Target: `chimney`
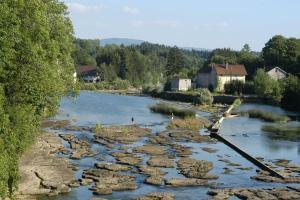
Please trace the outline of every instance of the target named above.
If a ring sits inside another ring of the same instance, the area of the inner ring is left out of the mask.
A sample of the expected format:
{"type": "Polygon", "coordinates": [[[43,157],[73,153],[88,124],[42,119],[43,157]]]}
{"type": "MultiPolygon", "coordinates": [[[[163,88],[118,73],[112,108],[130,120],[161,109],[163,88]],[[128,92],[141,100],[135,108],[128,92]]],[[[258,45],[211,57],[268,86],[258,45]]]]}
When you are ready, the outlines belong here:
{"type": "Polygon", "coordinates": [[[229,65],[227,62],[225,65],[226,70],[227,68],[228,70],[229,65]]]}

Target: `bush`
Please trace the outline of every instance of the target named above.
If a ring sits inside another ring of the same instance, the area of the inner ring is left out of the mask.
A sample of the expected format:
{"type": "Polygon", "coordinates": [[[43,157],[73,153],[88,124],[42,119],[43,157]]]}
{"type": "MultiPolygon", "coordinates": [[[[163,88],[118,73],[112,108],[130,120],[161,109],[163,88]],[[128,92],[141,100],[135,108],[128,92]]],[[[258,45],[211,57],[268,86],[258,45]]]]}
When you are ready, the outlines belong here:
{"type": "Polygon", "coordinates": [[[195,104],[206,105],[211,105],[213,102],[213,97],[211,93],[208,89],[204,88],[200,88],[194,91],[195,98],[194,101],[195,104]]]}
{"type": "Polygon", "coordinates": [[[251,118],[258,118],[268,122],[286,122],[290,120],[290,118],[286,116],[282,115],[275,114],[275,113],[263,110],[253,109],[245,112],[241,112],[242,115],[247,115],[251,118]]]}
{"type": "Polygon", "coordinates": [[[254,83],[249,81],[250,82],[245,82],[244,85],[242,93],[245,94],[255,94],[254,83]]]}
{"type": "Polygon", "coordinates": [[[123,80],[118,78],[112,82],[112,85],[115,90],[125,90],[129,88],[130,86],[130,82],[127,80],[123,80]]]}
{"type": "Polygon", "coordinates": [[[155,105],[150,107],[150,110],[154,112],[163,114],[168,115],[172,115],[172,113],[176,116],[182,118],[195,118],[196,114],[194,111],[187,109],[180,109],[172,106],[168,104],[163,103],[159,103],[155,105]]]}
{"type": "Polygon", "coordinates": [[[282,94],[283,89],[279,82],[277,80],[273,80],[264,70],[260,69],[259,70],[258,69],[254,78],[254,85],[255,93],[261,96],[265,97],[269,97],[277,101],[280,101],[282,94]]]}
{"type": "Polygon", "coordinates": [[[233,80],[227,83],[225,83],[224,88],[226,94],[228,94],[241,95],[243,91],[244,86],[244,82],[240,80],[233,80]]]}

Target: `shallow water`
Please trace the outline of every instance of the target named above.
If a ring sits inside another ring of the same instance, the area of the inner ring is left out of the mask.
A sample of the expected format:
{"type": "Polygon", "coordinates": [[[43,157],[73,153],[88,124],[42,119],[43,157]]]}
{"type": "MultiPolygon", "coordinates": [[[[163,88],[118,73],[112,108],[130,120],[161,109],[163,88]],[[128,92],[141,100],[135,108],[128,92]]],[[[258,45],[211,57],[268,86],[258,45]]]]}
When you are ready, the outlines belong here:
{"type": "MultiPolygon", "coordinates": [[[[73,125],[92,126],[98,123],[107,125],[116,124],[131,124],[131,117],[134,117],[136,123],[149,128],[155,133],[164,130],[170,119],[171,118],[150,112],[149,106],[154,105],[158,100],[147,97],[124,96],[83,91],[76,99],[63,99],[61,103],[60,112],[55,118],[72,120],[73,125]]],[[[221,127],[221,134],[231,141],[244,149],[252,155],[272,159],[279,158],[290,159],[294,163],[300,165],[300,143],[270,139],[260,130],[261,126],[267,124],[259,120],[242,117],[225,119],[221,127]]],[[[249,178],[255,174],[256,166],[222,143],[215,144],[201,143],[177,143],[192,148],[193,153],[192,158],[207,160],[214,162],[214,168],[210,173],[218,175],[220,179],[209,181],[217,187],[265,187],[283,186],[283,184],[258,182],[249,178]],[[219,161],[221,157],[235,163],[239,164],[243,167],[252,167],[252,170],[241,170],[236,167],[228,167],[226,163],[219,161]],[[202,150],[201,147],[210,147],[219,150],[215,153],[209,153],[202,150]],[[224,166],[233,170],[232,174],[223,174],[224,166]]],[[[108,199],[131,199],[152,192],[171,192],[176,195],[176,199],[198,200],[209,198],[206,194],[210,187],[190,187],[172,188],[163,186],[159,187],[142,183],[146,177],[142,175],[137,175],[137,179],[138,189],[133,191],[114,192],[112,195],[97,196],[108,199]]],[[[77,161],[71,161],[80,165],[80,170],[76,172],[76,177],[80,178],[83,170],[93,167],[100,157],[105,156],[107,161],[114,161],[114,158],[108,155],[106,148],[98,144],[93,144],[92,149],[100,154],[92,158],[87,158],[77,161]]],[[[86,186],[73,189],[69,194],[52,197],[42,197],[42,199],[68,200],[75,199],[82,200],[89,199],[93,196],[92,192],[87,189],[91,186],[86,186]]],[[[92,141],[93,136],[90,132],[64,131],[92,141]]],[[[167,173],[166,178],[177,177],[182,177],[176,169],[164,169],[167,173]]],[[[286,112],[279,108],[259,105],[261,109],[266,109],[281,113],[286,112]]],[[[257,108],[257,104],[244,104],[239,109],[241,110],[246,109],[257,108]]],[[[130,146],[138,146],[146,143],[144,139],[130,146]]],[[[207,113],[198,112],[199,115],[208,117],[207,113]]],[[[149,156],[143,156],[145,163],[149,156]]]]}

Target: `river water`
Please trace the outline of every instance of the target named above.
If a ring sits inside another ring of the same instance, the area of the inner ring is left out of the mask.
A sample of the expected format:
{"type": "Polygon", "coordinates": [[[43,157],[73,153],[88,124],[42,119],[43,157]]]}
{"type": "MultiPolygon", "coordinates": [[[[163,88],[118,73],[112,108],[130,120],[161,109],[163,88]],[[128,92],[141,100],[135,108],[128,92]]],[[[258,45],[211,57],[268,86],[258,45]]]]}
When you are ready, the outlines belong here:
{"type": "MultiPolygon", "coordinates": [[[[146,97],[125,96],[92,92],[82,91],[76,99],[72,99],[66,98],[62,100],[59,113],[54,119],[66,119],[71,120],[73,125],[82,126],[94,126],[98,123],[104,125],[122,125],[131,123],[131,118],[134,117],[135,123],[151,129],[153,133],[157,133],[165,129],[166,125],[170,122],[170,118],[162,115],[153,113],[149,110],[149,106],[156,104],[159,100],[146,97]]],[[[251,119],[247,117],[227,118],[221,126],[221,134],[238,146],[241,147],[253,156],[262,157],[267,159],[288,159],[295,164],[300,165],[300,142],[295,142],[280,140],[273,140],[260,130],[265,123],[257,119],[251,119]]],[[[201,143],[179,143],[192,148],[193,153],[191,157],[198,159],[211,161],[215,164],[211,173],[218,175],[219,179],[211,181],[217,188],[230,187],[266,187],[283,186],[284,184],[258,182],[249,178],[254,175],[257,168],[250,162],[222,143],[219,142],[215,144],[201,143]],[[225,158],[244,167],[252,167],[252,170],[241,170],[234,166],[228,167],[226,163],[219,161],[220,157],[225,158]],[[210,147],[219,150],[215,153],[209,153],[201,149],[201,147],[210,147]],[[229,174],[224,174],[224,166],[229,168],[234,171],[229,174]]],[[[54,197],[42,197],[41,199],[69,200],[73,199],[82,200],[86,200],[92,197],[100,197],[108,199],[132,199],[146,194],[152,192],[170,192],[176,194],[176,199],[195,200],[208,199],[206,194],[210,187],[190,187],[172,188],[164,186],[157,187],[143,183],[146,177],[142,175],[137,175],[137,181],[138,189],[131,191],[114,192],[112,195],[94,196],[88,188],[91,186],[84,186],[72,189],[72,192],[54,197]]],[[[93,168],[94,164],[99,161],[99,156],[106,156],[107,160],[113,160],[106,148],[99,144],[92,143],[93,137],[91,132],[63,131],[66,133],[71,133],[79,137],[91,141],[93,150],[100,154],[91,158],[84,158],[78,161],[70,161],[80,165],[80,170],[76,172],[76,177],[81,178],[82,171],[85,169],[93,168]]],[[[283,114],[285,111],[277,107],[253,104],[244,104],[239,107],[239,110],[246,110],[254,108],[264,109],[283,114]]],[[[165,178],[178,177],[182,177],[176,169],[165,169],[168,173],[165,178]]],[[[201,116],[205,117],[210,116],[206,113],[196,112],[201,116]]],[[[146,140],[142,140],[134,145],[143,145],[146,140]]],[[[56,133],[62,133],[60,131],[51,130],[56,133]]],[[[147,156],[143,156],[146,162],[147,156]]]]}

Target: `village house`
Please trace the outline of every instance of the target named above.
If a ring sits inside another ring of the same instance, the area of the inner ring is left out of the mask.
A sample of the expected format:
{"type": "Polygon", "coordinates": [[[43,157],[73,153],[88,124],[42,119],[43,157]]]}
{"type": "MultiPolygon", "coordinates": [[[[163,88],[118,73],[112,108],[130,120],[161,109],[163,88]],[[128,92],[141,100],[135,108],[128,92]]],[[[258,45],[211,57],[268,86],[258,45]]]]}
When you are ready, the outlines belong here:
{"type": "Polygon", "coordinates": [[[84,81],[84,82],[91,83],[95,83],[100,81],[100,77],[98,73],[97,68],[92,66],[88,66],[84,65],[86,66],[79,66],[77,69],[77,75],[79,78],[80,79],[84,81]]]}
{"type": "Polygon", "coordinates": [[[214,64],[210,67],[208,67],[202,68],[194,79],[196,87],[207,88],[216,88],[221,91],[223,92],[225,83],[227,83],[233,80],[239,80],[243,82],[245,82],[245,77],[246,79],[247,72],[244,65],[237,64],[231,65],[233,64],[214,64]]]}
{"type": "Polygon", "coordinates": [[[283,70],[279,67],[267,67],[265,68],[267,72],[267,73],[271,78],[275,80],[279,80],[283,78],[287,77],[288,73],[283,70]]]}
{"type": "Polygon", "coordinates": [[[181,79],[177,78],[179,79],[175,79],[171,81],[171,90],[174,91],[186,91],[190,89],[191,89],[192,86],[191,79],[181,79]]]}

